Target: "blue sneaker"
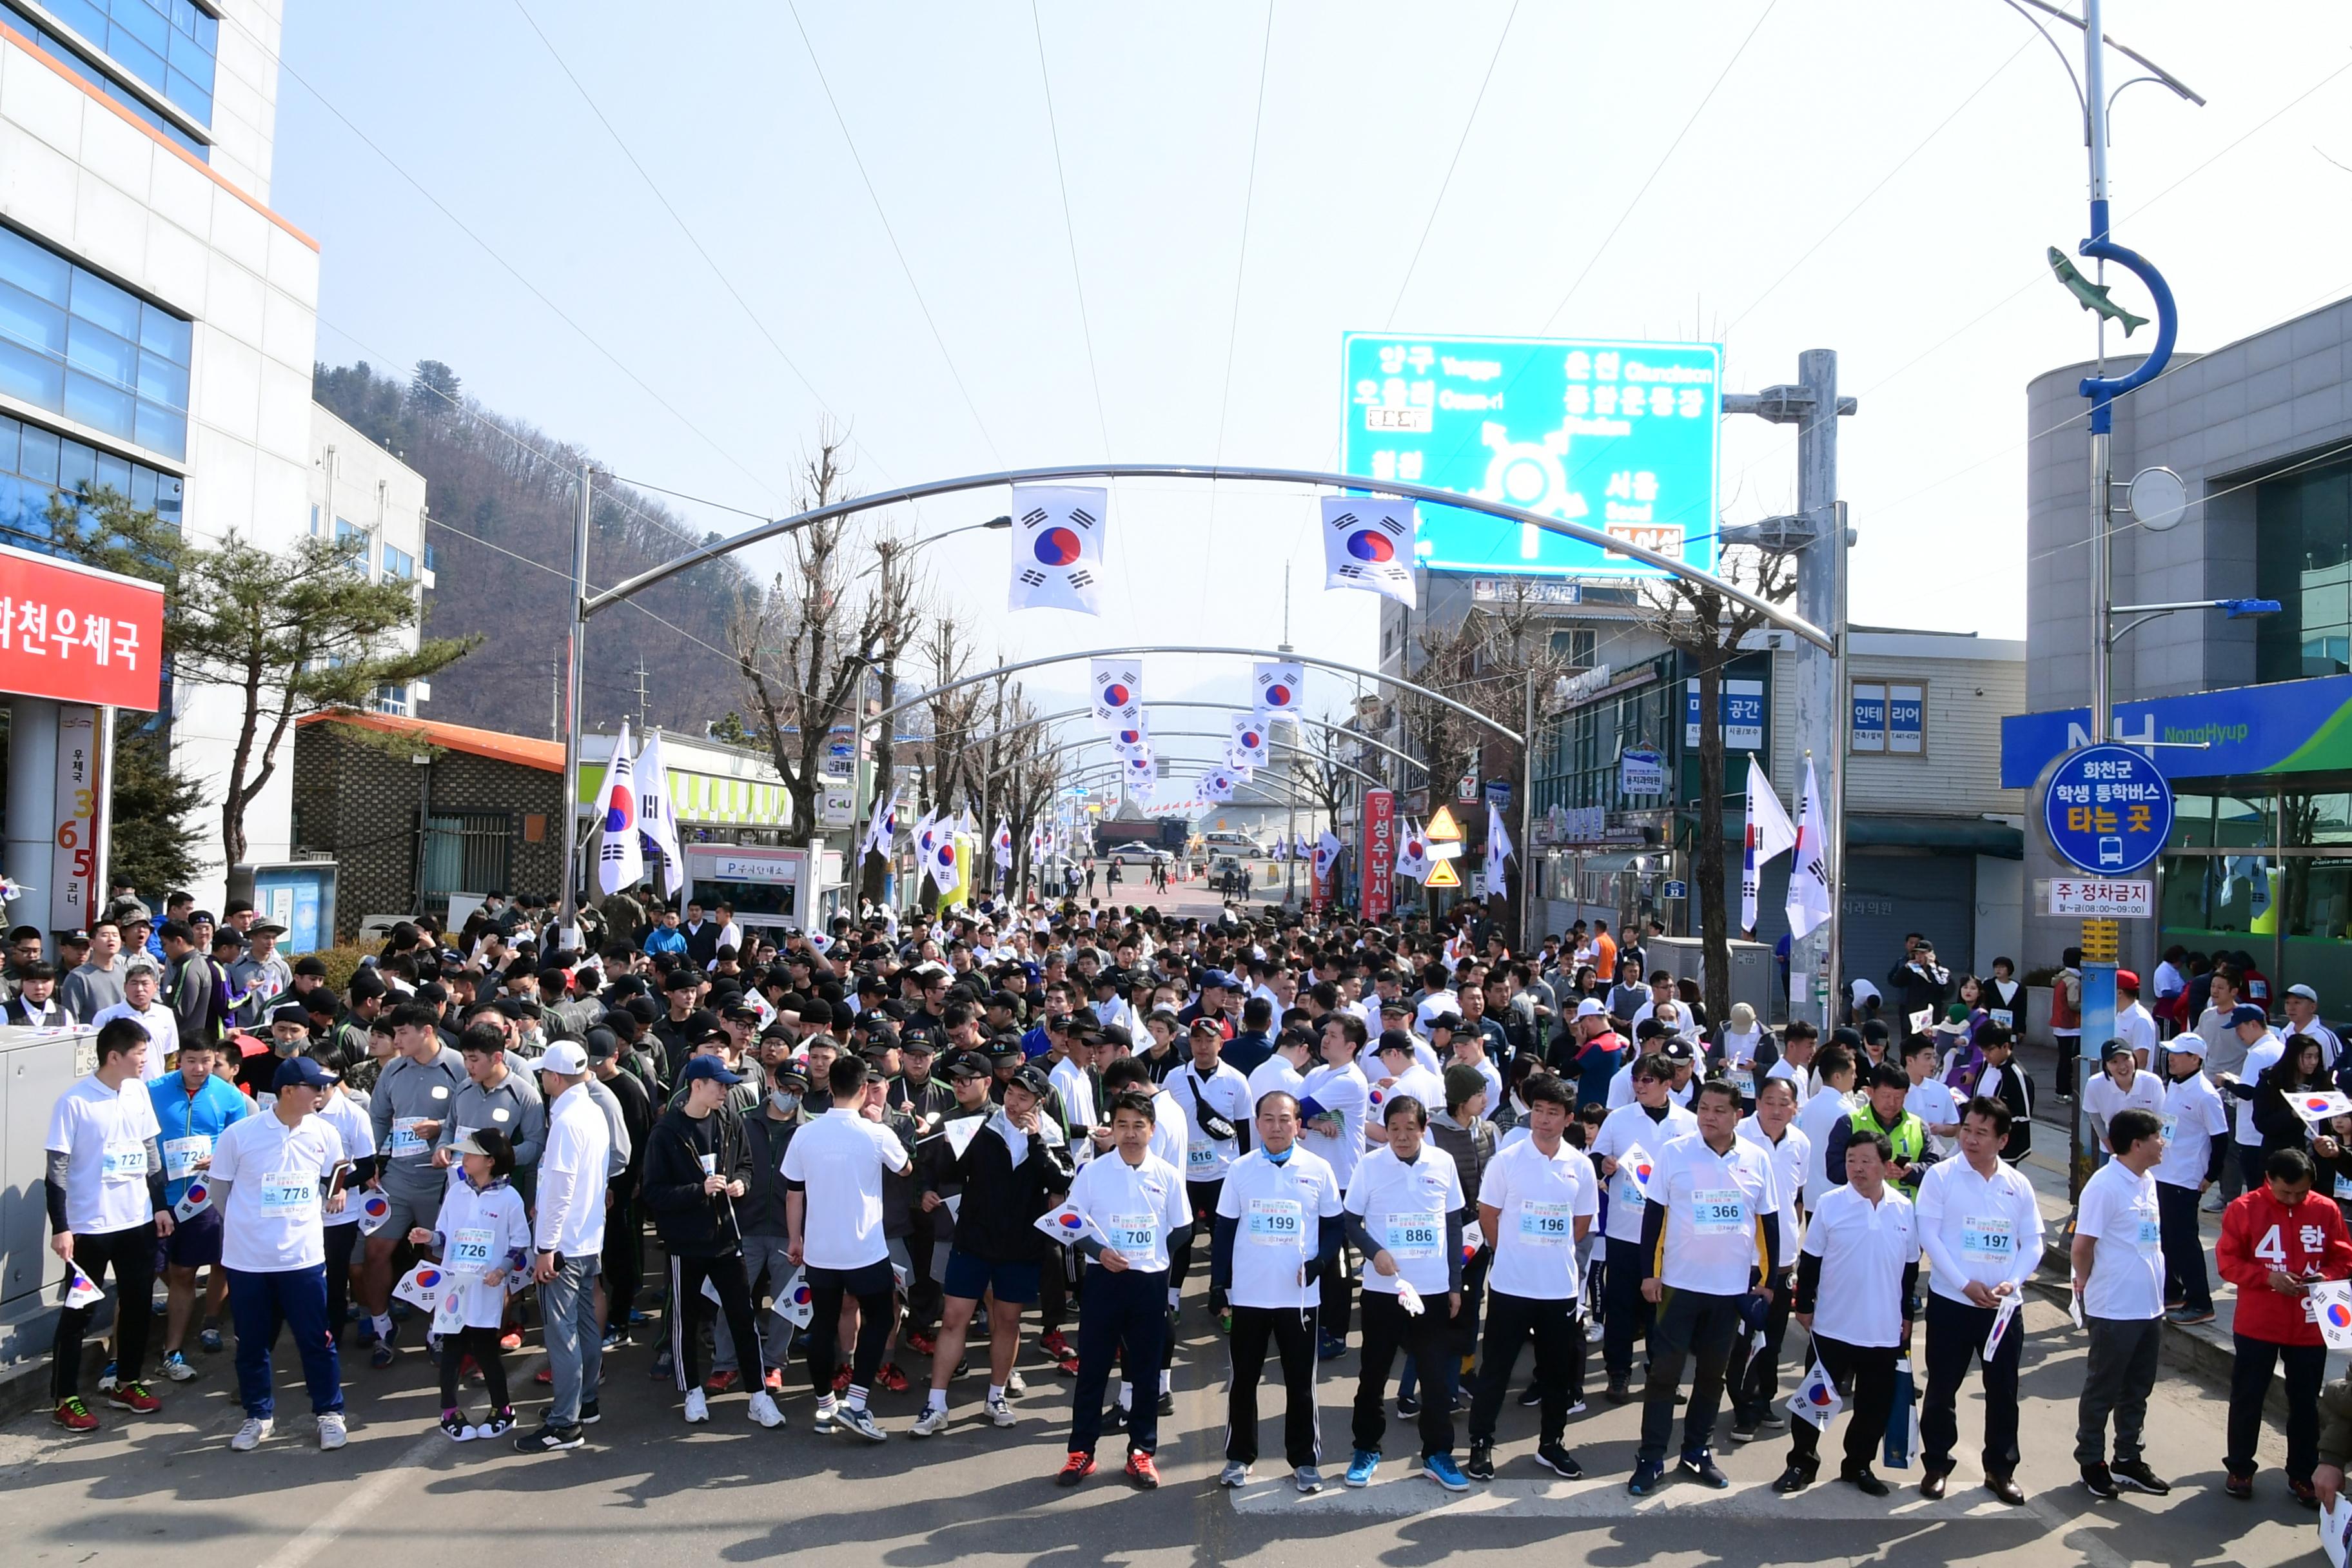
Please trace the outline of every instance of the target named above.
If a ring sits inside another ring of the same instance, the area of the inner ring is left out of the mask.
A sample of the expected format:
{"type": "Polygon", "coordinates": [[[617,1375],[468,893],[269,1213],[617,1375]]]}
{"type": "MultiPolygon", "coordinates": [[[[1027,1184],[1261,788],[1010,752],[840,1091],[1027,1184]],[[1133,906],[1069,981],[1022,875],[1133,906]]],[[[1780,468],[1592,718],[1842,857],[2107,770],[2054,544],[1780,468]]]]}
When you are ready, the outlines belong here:
{"type": "Polygon", "coordinates": [[[1662,1483],[1664,1469],[1660,1462],[1638,1461],[1627,1485],[1628,1493],[1637,1497],[1645,1497],[1656,1490],[1662,1483]]]}
{"type": "Polygon", "coordinates": [[[224,1351],[225,1343],[221,1331],[215,1327],[202,1328],[198,1336],[199,1349],[209,1353],[218,1353],[224,1351]]]}
{"type": "Polygon", "coordinates": [[[1344,1357],[1348,1352],[1348,1344],[1344,1337],[1338,1337],[1326,1334],[1320,1337],[1318,1352],[1319,1360],[1328,1361],[1344,1357]]]}
{"type": "Polygon", "coordinates": [[[1449,1453],[1424,1456],[1421,1473],[1445,1489],[1454,1492],[1464,1492],[1470,1489],[1470,1483],[1449,1453]]]}
{"type": "Polygon", "coordinates": [[[370,1364],[376,1369],[384,1369],[393,1365],[396,1355],[395,1348],[398,1330],[396,1323],[377,1338],[371,1352],[370,1364]]]}
{"type": "Polygon", "coordinates": [[[1381,1457],[1378,1451],[1357,1449],[1353,1453],[1350,1462],[1343,1477],[1344,1485],[1349,1488],[1359,1489],[1368,1486],[1373,1476],[1381,1457]]]}

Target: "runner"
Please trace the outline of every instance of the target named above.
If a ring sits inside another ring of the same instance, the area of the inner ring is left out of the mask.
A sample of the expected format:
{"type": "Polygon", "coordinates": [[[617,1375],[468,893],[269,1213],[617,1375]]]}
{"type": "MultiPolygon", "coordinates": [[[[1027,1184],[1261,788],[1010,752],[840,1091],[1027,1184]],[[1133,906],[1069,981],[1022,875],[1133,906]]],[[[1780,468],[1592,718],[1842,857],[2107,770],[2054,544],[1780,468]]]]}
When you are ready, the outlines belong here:
{"type": "MultiPolygon", "coordinates": [[[[1369,1084],[1356,1060],[1369,1036],[1363,1022],[1350,1015],[1330,1012],[1318,1022],[1322,1066],[1306,1077],[1298,1104],[1306,1149],[1328,1165],[1343,1190],[1350,1184],[1366,1146],[1364,1128],[1369,1104],[1369,1084]]],[[[1323,1266],[1318,1355],[1328,1360],[1345,1354],[1351,1303],[1349,1279],[1336,1251],[1323,1266]]]]}
{"type": "MultiPolygon", "coordinates": [[[[222,1053],[208,1045],[191,1044],[179,1051],[176,1071],[149,1081],[146,1090],[160,1130],[160,1145],[167,1181],[165,1205],[173,1208],[209,1169],[214,1143],[225,1129],[251,1112],[254,1107],[226,1079],[216,1075],[222,1053]]],[[[186,1334],[197,1305],[196,1277],[199,1268],[208,1269],[199,1342],[207,1352],[224,1349],[218,1322],[226,1300],[226,1277],[221,1267],[221,1215],[217,1206],[206,1205],[175,1224],[170,1235],[159,1240],[155,1265],[165,1279],[167,1300],[166,1326],[160,1371],[172,1382],[186,1382],[199,1375],[183,1353],[186,1334]]]]}
{"type": "Polygon", "coordinates": [[[1741,1444],[1754,1439],[1760,1426],[1778,1429],[1787,1424],[1779,1401],[1779,1362],[1794,1299],[1789,1274],[1801,1241],[1801,1191],[1811,1142],[1795,1125],[1797,1084],[1790,1079],[1767,1077],[1759,1086],[1754,1112],[1739,1121],[1737,1132],[1769,1155],[1780,1199],[1776,1216],[1782,1268],[1760,1326],[1761,1344],[1755,1343],[1755,1328],[1734,1336],[1726,1385],[1733,1406],[1732,1439],[1741,1444]]]}
{"type": "MultiPolygon", "coordinates": [[[[1206,1018],[1193,1021],[1187,1035],[1192,1059],[1168,1079],[1166,1089],[1184,1110],[1192,1131],[1182,1169],[1191,1222],[1171,1272],[1170,1289],[1180,1290],[1190,1268],[1193,1235],[1211,1229],[1226,1172],[1247,1149],[1252,1100],[1246,1079],[1221,1059],[1225,1042],[1218,1022],[1206,1018]]],[[[1208,1303],[1211,1315],[1222,1316],[1225,1305],[1213,1289],[1208,1303]]]]}
{"type": "MultiPolygon", "coordinates": [[[[161,1403],[141,1380],[151,1320],[149,1305],[159,1238],[168,1239],[173,1231],[159,1127],[142,1072],[149,1044],[148,1031],[135,1019],[115,1019],[98,1029],[95,1071],[68,1089],[53,1108],[47,1134],[45,1186],[52,1250],[78,1276],[101,1287],[110,1268],[116,1282],[115,1385],[104,1393],[109,1404],[135,1414],[154,1414],[161,1403]]],[[[83,1340],[95,1311],[95,1302],[61,1310],[51,1347],[53,1421],[71,1433],[94,1432],[100,1424],[79,1394],[83,1340]]]]}
{"type": "Polygon", "coordinates": [[[430,1006],[403,1002],[389,1014],[396,1054],[381,1070],[370,1100],[372,1128],[380,1154],[373,1187],[380,1188],[391,1202],[387,1223],[367,1238],[362,1306],[368,1312],[374,1345],[370,1363],[379,1369],[391,1366],[395,1357],[396,1329],[389,1313],[394,1253],[413,1229],[433,1227],[449,1178],[430,1156],[444,1127],[449,1122],[455,1097],[469,1081],[462,1055],[442,1044],[430,1006]]]}
{"type": "MultiPolygon", "coordinates": [[[[708,1395],[702,1383],[702,1321],[708,1313],[706,1285],[715,1293],[739,1352],[760,1352],[735,1207],[751,1182],[748,1147],[740,1118],[722,1109],[730,1090],[744,1081],[717,1054],[696,1054],[682,1065],[682,1100],[664,1113],[649,1136],[643,1191],[644,1202],[669,1258],[669,1345],[676,1384],[684,1398],[684,1419],[690,1425],[709,1420],[708,1395]]],[[[763,1427],[779,1426],[784,1420],[764,1385],[752,1385],[746,1415],[763,1427]]],[[[863,1064],[847,1062],[863,1078],[863,1064]]]]}
{"type": "MultiPolygon", "coordinates": [[[[538,1285],[550,1366],[552,1401],[540,1428],[514,1439],[518,1451],[534,1454],[577,1448],[584,1440],[583,1426],[598,1421],[603,1340],[596,1318],[593,1286],[605,1244],[605,1203],[612,1151],[608,1122],[583,1088],[591,1069],[585,1053],[575,1041],[551,1043],[537,1065],[549,1122],[533,1225],[533,1278],[538,1285]]],[[[615,1300],[613,1311],[625,1317],[627,1302],[615,1300]]]]}
{"type": "Polygon", "coordinates": [[[459,1163],[434,1228],[411,1231],[411,1245],[436,1253],[454,1278],[461,1327],[439,1335],[441,1429],[455,1442],[495,1438],[516,1425],[501,1354],[501,1331],[510,1293],[509,1287],[531,1255],[530,1232],[524,1200],[509,1181],[514,1167],[512,1148],[499,1129],[468,1130],[446,1148],[459,1163]],[[470,1425],[458,1400],[459,1372],[469,1360],[483,1378],[491,1405],[485,1422],[470,1425]]]}
{"type": "Polygon", "coordinates": [[[1697,1130],[1696,1118],[1667,1099],[1674,1071],[1663,1058],[1652,1054],[1638,1060],[1633,1068],[1635,1102],[1609,1113],[1594,1141],[1591,1153],[1600,1175],[1609,1182],[1609,1211],[1604,1221],[1603,1353],[1607,1399],[1619,1405],[1630,1401],[1633,1342],[1649,1340],[1655,1310],[1640,1288],[1650,1268],[1644,1254],[1643,1231],[1645,1209],[1643,1183],[1623,1158],[1636,1151],[1654,1161],[1666,1144],[1697,1130]]]}
{"type": "Polygon", "coordinates": [[[2153,1169],[2162,1155],[2163,1141],[2157,1117],[2142,1110],[2119,1111],[2109,1124],[2115,1157],[2086,1182],[2080,1198],[2072,1252],[2074,1295],[2089,1336],[2089,1360],[2079,1400],[2075,1456],[2086,1490],[2109,1500],[2126,1489],[2163,1496],[2171,1489],[2146,1463],[2141,1447],[2147,1398],[2158,1374],[2162,1329],[2163,1265],[2159,1250],[2161,1226],[2153,1169]],[[2108,1461],[2105,1432],[2111,1415],[2115,1425],[2114,1460],[2108,1461]]]}

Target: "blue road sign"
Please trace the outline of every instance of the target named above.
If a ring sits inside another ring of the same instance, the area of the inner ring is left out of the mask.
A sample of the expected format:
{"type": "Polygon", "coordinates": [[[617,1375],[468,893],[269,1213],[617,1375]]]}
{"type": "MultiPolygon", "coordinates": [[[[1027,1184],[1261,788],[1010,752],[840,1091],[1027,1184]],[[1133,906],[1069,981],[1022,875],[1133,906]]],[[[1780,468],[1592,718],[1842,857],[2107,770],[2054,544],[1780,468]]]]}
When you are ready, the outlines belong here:
{"type": "Polygon", "coordinates": [[[2101,744],[2069,753],[2055,766],[2043,798],[2044,825],[2055,851],[2063,858],[2086,872],[2104,877],[2124,877],[2151,862],[2168,842],[2173,816],[2173,799],[2169,785],[2150,760],[2124,745],[2101,744]]]}

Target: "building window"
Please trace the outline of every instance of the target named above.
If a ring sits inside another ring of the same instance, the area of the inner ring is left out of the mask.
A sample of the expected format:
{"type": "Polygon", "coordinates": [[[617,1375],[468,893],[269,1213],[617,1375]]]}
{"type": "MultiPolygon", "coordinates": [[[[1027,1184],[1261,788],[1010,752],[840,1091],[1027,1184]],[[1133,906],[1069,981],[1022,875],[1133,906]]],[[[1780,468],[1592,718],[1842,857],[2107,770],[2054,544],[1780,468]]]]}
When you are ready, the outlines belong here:
{"type": "Polygon", "coordinates": [[[0,392],[99,431],[177,459],[185,456],[193,324],[114,285],[14,231],[0,228],[0,392]]]}
{"type": "Polygon", "coordinates": [[[2256,620],[2257,680],[2269,682],[2352,672],[2352,465],[2340,464],[2264,481],[2255,488],[2257,594],[2281,602],[2284,613],[2256,620]]]}
{"type": "Polygon", "coordinates": [[[1551,632],[1549,640],[1552,655],[1564,659],[1571,669],[1587,669],[1592,667],[1596,654],[1597,634],[1593,628],[1571,628],[1551,632]]]}
{"type": "Polygon", "coordinates": [[[312,503],[310,508],[310,534],[315,538],[320,533],[322,509],[318,503],[312,503]]]}
{"type": "Polygon", "coordinates": [[[211,124],[219,20],[187,0],[39,0],[45,10],[103,51],[108,60],[152,89],[200,124],[211,124]]]}
{"type": "Polygon", "coordinates": [[[181,521],[184,485],[182,478],[138,464],[46,429],[0,415],[0,542],[47,553],[55,552],[49,507],[60,495],[74,500],[85,521],[94,514],[86,499],[104,489],[126,497],[135,509],[154,511],[164,523],[176,529],[181,521]]]}
{"type": "Polygon", "coordinates": [[[412,579],[415,575],[415,560],[408,552],[386,543],[382,548],[382,574],[388,579],[412,579]]]}
{"type": "Polygon", "coordinates": [[[454,815],[434,815],[422,818],[417,844],[418,882],[421,900],[445,900],[454,892],[479,893],[508,888],[510,847],[515,830],[512,817],[505,812],[454,815]]]}
{"type": "Polygon", "coordinates": [[[437,572],[436,546],[429,542],[423,544],[423,565],[427,572],[437,572]]]}
{"type": "MultiPolygon", "coordinates": [[[[79,13],[100,12],[98,35],[84,34],[87,47],[73,44],[17,5],[0,0],[0,21],[20,32],[79,79],[200,161],[209,163],[210,146],[160,110],[108,68],[111,64],[130,77],[140,73],[99,53],[101,39],[111,29],[103,7],[79,0],[44,0],[49,12],[79,27],[89,20],[79,13]]],[[[198,11],[208,29],[200,48],[191,33],[184,42],[176,26],[166,41],[163,84],[147,83],[164,98],[207,126],[212,119],[213,47],[218,22],[198,11]],[[201,80],[201,90],[187,94],[202,110],[193,108],[170,89],[175,75],[194,89],[201,80]],[[172,58],[175,43],[184,57],[175,66],[172,58]]],[[[152,10],[141,0],[113,0],[113,9],[152,10]]],[[[139,47],[147,54],[154,52],[142,43],[139,47]]]]}
{"type": "Polygon", "coordinates": [[[377,689],[373,706],[376,711],[394,716],[408,716],[412,710],[409,687],[405,683],[382,685],[377,689]]]}

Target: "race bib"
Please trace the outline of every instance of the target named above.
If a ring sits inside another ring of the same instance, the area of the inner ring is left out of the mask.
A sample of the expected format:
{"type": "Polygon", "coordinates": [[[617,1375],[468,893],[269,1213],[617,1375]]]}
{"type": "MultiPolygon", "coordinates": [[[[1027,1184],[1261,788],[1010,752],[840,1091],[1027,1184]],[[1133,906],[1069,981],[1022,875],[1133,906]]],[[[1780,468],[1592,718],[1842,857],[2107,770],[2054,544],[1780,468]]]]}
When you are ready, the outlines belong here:
{"type": "Polygon", "coordinates": [[[1521,1204],[1517,1226],[1517,1236],[1523,1243],[1539,1246],[1564,1247],[1572,1239],[1573,1223],[1570,1204],[1563,1201],[1550,1202],[1526,1201],[1521,1204]]]}
{"type": "Polygon", "coordinates": [[[495,1233],[491,1227],[466,1227],[457,1230],[452,1238],[446,1260],[451,1267],[479,1271],[491,1268],[495,1233]]]}
{"type": "Polygon", "coordinates": [[[2006,1216],[1971,1216],[1963,1218],[1962,1254],[1968,1258],[1983,1261],[2006,1262],[2014,1257],[2013,1220],[2006,1216]]]}
{"type": "Polygon", "coordinates": [[[1272,1198],[1251,1198],[1244,1217],[1246,1237],[1252,1244],[1297,1247],[1303,1243],[1303,1206],[1297,1200],[1272,1198]]]}
{"type": "Polygon", "coordinates": [[[1187,1170],[1195,1171],[1213,1170],[1217,1164],[1217,1151],[1213,1143],[1208,1140],[1195,1139],[1187,1145],[1187,1170]]]}
{"type": "Polygon", "coordinates": [[[162,1145],[168,1177],[176,1180],[191,1175],[197,1170],[197,1162],[211,1155],[214,1141],[210,1136],[192,1135],[186,1137],[164,1140],[162,1145]]]}
{"type": "Polygon", "coordinates": [[[1391,1214],[1386,1216],[1385,1234],[1386,1249],[1396,1259],[1418,1259],[1437,1256],[1444,1235],[1443,1215],[1435,1213],[1391,1214]]]}
{"type": "Polygon", "coordinates": [[[2352,1179],[2340,1172],[2335,1175],[2333,1183],[2333,1194],[2339,1202],[2352,1202],[2352,1179]]]}
{"type": "Polygon", "coordinates": [[[261,1190],[261,1207],[265,1215],[285,1217],[294,1217],[314,1209],[318,1202],[318,1185],[315,1176],[297,1173],[269,1175],[264,1179],[261,1190]]]}
{"type": "Polygon", "coordinates": [[[393,1158],[412,1158],[424,1156],[427,1151],[425,1141],[417,1131],[418,1125],[431,1119],[417,1117],[395,1117],[393,1121],[387,1152],[393,1158]]]}
{"type": "Polygon", "coordinates": [[[1744,1100],[1753,1100],[1756,1096],[1756,1083],[1752,1068],[1744,1064],[1730,1068],[1725,1075],[1744,1100]]]}
{"type": "Polygon", "coordinates": [[[2175,1141],[2179,1121],[2178,1115],[2167,1114],[2159,1117],[2159,1131],[2161,1138],[2168,1144],[2175,1141]]]}
{"type": "Polygon", "coordinates": [[[2160,1245],[2160,1226],[2158,1219],[2142,1216],[2137,1221],[2136,1244],[2138,1249],[2145,1253],[2157,1251],[2160,1245]]]}
{"type": "Polygon", "coordinates": [[[1158,1241],[1158,1229],[1154,1215],[1148,1213],[1112,1215],[1108,1226],[1111,1246],[1131,1260],[1152,1254],[1158,1241]]]}
{"type": "Polygon", "coordinates": [[[148,1173],[148,1156],[143,1142],[117,1142],[105,1144],[101,1161],[102,1180],[110,1183],[143,1180],[148,1173]]]}
{"type": "Polygon", "coordinates": [[[1748,1227],[1744,1194],[1738,1187],[1720,1189],[1700,1189],[1692,1194],[1692,1214],[1696,1233],[1704,1236],[1734,1236],[1743,1234],[1748,1227]]]}

